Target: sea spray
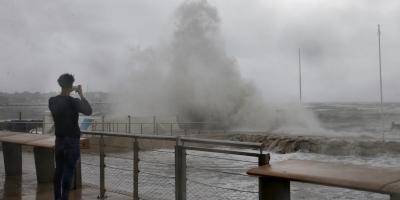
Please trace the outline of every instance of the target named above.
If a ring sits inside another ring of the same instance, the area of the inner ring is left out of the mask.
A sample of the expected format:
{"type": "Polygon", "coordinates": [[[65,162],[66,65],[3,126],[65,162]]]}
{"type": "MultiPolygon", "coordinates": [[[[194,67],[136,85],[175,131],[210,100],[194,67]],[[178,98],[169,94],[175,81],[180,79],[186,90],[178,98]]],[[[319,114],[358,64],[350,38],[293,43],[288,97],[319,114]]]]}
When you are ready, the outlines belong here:
{"type": "MultiPolygon", "coordinates": [[[[262,130],[273,131],[288,127],[309,130],[319,128],[318,123],[311,113],[307,111],[298,103],[287,105],[278,104],[273,106],[262,98],[261,94],[252,82],[244,79],[239,70],[237,61],[226,53],[223,39],[220,29],[220,19],[217,9],[204,0],[199,1],[186,1],[175,11],[175,29],[168,44],[143,50],[139,48],[134,51],[132,58],[132,70],[126,79],[122,79],[116,90],[116,99],[117,103],[113,110],[120,115],[149,115],[178,116],[178,121],[201,122],[216,122],[219,128],[262,130]]],[[[273,75],[265,74],[266,78],[273,75]]]]}

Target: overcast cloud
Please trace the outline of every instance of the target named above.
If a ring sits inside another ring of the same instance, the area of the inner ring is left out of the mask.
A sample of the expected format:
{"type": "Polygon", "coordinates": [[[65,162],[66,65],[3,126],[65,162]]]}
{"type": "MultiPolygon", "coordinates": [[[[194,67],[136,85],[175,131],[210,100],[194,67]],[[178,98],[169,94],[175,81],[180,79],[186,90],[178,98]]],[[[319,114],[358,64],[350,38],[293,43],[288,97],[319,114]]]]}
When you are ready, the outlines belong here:
{"type": "MultiPolygon", "coordinates": [[[[218,10],[222,25],[221,31],[228,54],[237,60],[242,75],[248,80],[252,80],[266,98],[281,101],[295,101],[298,97],[298,83],[297,54],[298,48],[302,48],[304,101],[378,101],[379,90],[377,44],[377,23],[382,24],[383,42],[383,62],[384,96],[385,101],[400,101],[399,79],[400,69],[400,22],[400,1],[394,0],[373,1],[369,0],[324,0],[254,0],[250,1],[236,0],[209,0],[218,10]]],[[[183,0],[150,1],[146,0],[88,0],[84,1],[76,0],[49,0],[29,1],[16,0],[0,2],[0,91],[12,92],[17,91],[54,91],[58,89],[56,83],[57,76],[64,72],[74,73],[78,81],[87,85],[91,91],[96,90],[107,91],[115,80],[131,67],[132,60],[131,52],[138,48],[155,47],[169,42],[174,22],[173,13],[183,0]]]]}

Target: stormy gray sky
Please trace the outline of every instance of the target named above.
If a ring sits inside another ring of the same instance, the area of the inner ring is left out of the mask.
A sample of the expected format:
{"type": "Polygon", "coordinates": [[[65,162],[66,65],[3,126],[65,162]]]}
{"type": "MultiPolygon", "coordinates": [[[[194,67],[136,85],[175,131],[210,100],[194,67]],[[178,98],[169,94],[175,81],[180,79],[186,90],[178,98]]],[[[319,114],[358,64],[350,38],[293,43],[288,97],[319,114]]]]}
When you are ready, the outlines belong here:
{"type": "MultiPolygon", "coordinates": [[[[296,101],[298,97],[297,49],[302,48],[304,101],[379,101],[379,89],[377,45],[377,23],[382,25],[384,96],[384,101],[400,101],[400,58],[399,54],[400,46],[400,1],[394,0],[373,1],[369,0],[253,0],[249,1],[237,0],[209,0],[210,4],[216,7],[221,19],[221,30],[227,53],[231,57],[236,59],[243,77],[252,81],[268,100],[281,101],[296,101]]],[[[57,76],[64,72],[74,73],[78,82],[88,85],[90,91],[107,91],[114,87],[110,87],[132,64],[131,52],[138,48],[142,49],[159,46],[169,42],[174,26],[174,11],[185,0],[165,0],[159,1],[137,0],[85,0],[46,0],[32,1],[15,0],[0,2],[0,91],[6,92],[23,91],[53,91],[58,90],[56,83],[57,76]]]]}

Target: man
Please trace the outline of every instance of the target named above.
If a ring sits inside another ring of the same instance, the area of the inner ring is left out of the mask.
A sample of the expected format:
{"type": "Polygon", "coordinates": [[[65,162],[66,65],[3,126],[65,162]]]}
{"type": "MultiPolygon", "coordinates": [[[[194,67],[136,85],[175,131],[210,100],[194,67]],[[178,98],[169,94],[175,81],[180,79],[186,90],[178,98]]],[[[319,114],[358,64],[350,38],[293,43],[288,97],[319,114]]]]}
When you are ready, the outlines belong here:
{"type": "Polygon", "coordinates": [[[54,178],[54,192],[55,200],[68,200],[69,189],[70,189],[76,164],[80,157],[80,129],[78,123],[79,113],[82,113],[86,115],[92,115],[92,109],[88,101],[84,98],[81,85],[73,88],[74,78],[72,74],[62,74],[58,79],[58,83],[61,88],[61,93],[58,95],[49,99],[49,106],[55,125],[55,133],[56,137],[55,146],[55,150],[56,168],[54,178]],[[71,97],[70,94],[73,90],[78,93],[81,99],[71,97]]]}

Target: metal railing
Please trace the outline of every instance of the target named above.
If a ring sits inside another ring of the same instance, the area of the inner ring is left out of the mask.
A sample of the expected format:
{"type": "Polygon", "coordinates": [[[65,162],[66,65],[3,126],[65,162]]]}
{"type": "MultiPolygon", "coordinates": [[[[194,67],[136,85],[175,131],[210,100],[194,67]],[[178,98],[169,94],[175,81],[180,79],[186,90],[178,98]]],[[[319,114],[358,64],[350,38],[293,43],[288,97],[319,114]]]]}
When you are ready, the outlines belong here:
{"type": "MultiPolygon", "coordinates": [[[[226,130],[224,129],[219,130],[215,128],[210,129],[209,127],[214,126],[218,124],[218,122],[173,122],[158,121],[154,115],[152,121],[140,122],[134,122],[132,116],[127,116],[127,118],[120,120],[114,120],[110,119],[106,120],[105,116],[102,116],[91,122],[82,122],[79,124],[89,124],[90,130],[95,131],[104,131],[118,133],[146,134],[159,135],[181,135],[200,134],[207,130],[219,131],[226,132],[226,130]]],[[[20,117],[19,119],[11,120],[0,121],[0,130],[7,130],[26,132],[36,133],[40,133],[39,127],[43,129],[46,125],[52,126],[55,123],[44,121],[43,119],[39,120],[35,120],[23,119],[20,117]]]]}
{"type": "MultiPolygon", "coordinates": [[[[228,196],[232,193],[247,193],[241,198],[236,194],[237,199],[248,199],[248,195],[258,196],[258,190],[240,189],[236,187],[222,186],[209,181],[203,177],[196,177],[196,173],[204,172],[202,176],[212,173],[220,174],[225,177],[232,176],[237,176],[249,178],[244,172],[240,173],[237,169],[232,169],[231,161],[250,163],[251,166],[268,164],[269,159],[269,155],[262,152],[263,146],[261,143],[255,143],[213,140],[168,136],[123,134],[108,132],[99,132],[83,132],[83,134],[98,139],[98,153],[95,154],[91,153],[92,156],[99,156],[98,164],[88,163],[83,160],[81,165],[94,166],[98,166],[99,174],[99,198],[104,200],[107,196],[106,191],[111,191],[118,192],[118,186],[113,188],[107,189],[107,181],[113,181],[108,179],[113,179],[116,175],[112,176],[106,175],[107,170],[117,170],[131,173],[130,176],[132,187],[130,196],[134,199],[174,199],[178,200],[197,199],[203,195],[208,199],[214,199],[210,195],[217,195],[216,199],[222,199],[217,193],[203,191],[199,192],[200,187],[208,189],[221,190],[222,195],[228,196]],[[106,151],[115,151],[115,149],[121,149],[121,146],[117,146],[105,141],[111,138],[123,138],[131,143],[128,154],[133,156],[123,156],[127,153],[106,153],[106,151]],[[146,150],[141,148],[139,144],[141,140],[158,141],[166,141],[172,143],[175,148],[163,149],[154,148],[146,150]],[[211,161],[216,160],[226,162],[227,166],[231,166],[224,169],[219,166],[209,165],[205,166],[204,162],[198,163],[199,159],[211,161]],[[129,165],[119,164],[115,159],[129,160],[129,165]],[[240,159],[232,157],[220,156],[219,155],[241,156],[247,159],[240,159]],[[253,150],[233,150],[232,148],[249,148],[253,150]],[[158,154],[155,159],[151,160],[149,154],[158,154]],[[107,164],[107,158],[110,158],[113,164],[107,164]],[[168,156],[173,159],[164,159],[168,156]],[[257,160],[249,160],[249,158],[254,158],[257,160]]],[[[108,187],[122,184],[116,183],[108,187]]],[[[119,179],[114,179],[117,181],[123,181],[119,179]]]]}
{"type": "MultiPolygon", "coordinates": [[[[255,199],[258,195],[258,184],[256,178],[247,176],[244,172],[251,167],[267,164],[269,160],[269,155],[263,153],[263,143],[257,143],[191,138],[184,136],[174,136],[168,132],[157,132],[149,133],[133,131],[133,123],[129,120],[125,123],[126,129],[119,130],[123,132],[114,132],[107,125],[113,123],[105,122],[103,117],[103,122],[96,124],[97,130],[102,128],[102,131],[81,131],[85,136],[91,138],[91,150],[82,150],[82,160],[81,158],[83,180],[85,184],[98,186],[99,190],[99,199],[105,199],[108,191],[130,196],[134,199],[175,199],[179,200],[194,199],[255,199]],[[166,145],[159,145],[163,143],[169,143],[166,145]],[[247,183],[242,187],[243,182],[247,183]]],[[[42,122],[43,127],[54,124],[42,122]]],[[[29,122],[17,122],[11,122],[17,124],[21,123],[29,124],[29,122]]],[[[38,121],[31,124],[38,125],[38,121]]],[[[142,127],[145,123],[139,123],[142,127]]]]}

